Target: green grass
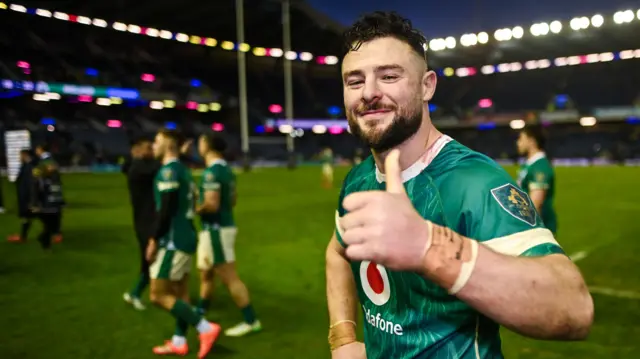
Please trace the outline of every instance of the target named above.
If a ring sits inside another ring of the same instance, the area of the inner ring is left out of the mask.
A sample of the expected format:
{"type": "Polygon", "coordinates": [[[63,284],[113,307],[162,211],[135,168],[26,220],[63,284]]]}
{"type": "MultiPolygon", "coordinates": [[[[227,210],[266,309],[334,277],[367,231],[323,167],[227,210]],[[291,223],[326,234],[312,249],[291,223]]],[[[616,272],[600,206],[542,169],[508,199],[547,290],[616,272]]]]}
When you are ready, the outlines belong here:
{"type": "MultiPolygon", "coordinates": [[[[133,359],[152,358],[151,348],[173,333],[173,321],[167,314],[150,306],[145,312],[136,312],[122,301],[121,294],[132,285],[137,273],[138,250],[133,234],[125,182],[122,175],[65,175],[65,191],[70,206],[64,217],[65,243],[56,246],[54,255],[45,257],[34,239],[40,225],[33,227],[29,244],[6,243],[3,238],[20,227],[14,215],[0,215],[0,329],[0,358],[34,359],[39,358],[133,359]]],[[[211,357],[260,359],[279,358],[328,358],[326,305],[324,287],[324,249],[333,229],[333,217],[339,189],[328,191],[320,189],[318,168],[302,168],[292,173],[283,169],[262,170],[240,175],[237,220],[240,231],[237,246],[239,270],[250,290],[255,307],[265,327],[262,333],[243,338],[221,338],[211,357]]],[[[640,192],[637,188],[640,168],[558,168],[557,206],[560,223],[559,240],[569,254],[589,249],[592,254],[578,263],[590,285],[640,291],[638,273],[640,245],[640,192]]],[[[596,320],[590,337],[586,342],[570,343],[531,341],[504,330],[503,343],[506,358],[640,358],[640,301],[595,294],[596,320]]],[[[224,289],[218,286],[210,317],[228,327],[242,319],[224,289]]],[[[5,183],[6,200],[12,205],[11,188],[5,183]]],[[[197,348],[195,333],[191,331],[192,354],[197,348]]],[[[198,293],[195,277],[192,281],[192,295],[198,293]]],[[[346,169],[338,169],[338,179],[346,173],[346,169]]]]}

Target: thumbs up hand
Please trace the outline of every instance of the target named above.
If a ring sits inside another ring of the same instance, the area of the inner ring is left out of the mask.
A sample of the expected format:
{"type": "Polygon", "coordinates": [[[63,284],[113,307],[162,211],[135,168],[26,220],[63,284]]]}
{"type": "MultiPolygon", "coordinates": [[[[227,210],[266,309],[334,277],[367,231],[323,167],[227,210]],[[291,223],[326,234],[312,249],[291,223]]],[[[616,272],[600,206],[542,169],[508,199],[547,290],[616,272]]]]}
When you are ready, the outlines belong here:
{"type": "Polygon", "coordinates": [[[348,258],[355,261],[368,260],[382,265],[393,270],[421,272],[424,267],[424,257],[431,244],[430,227],[428,223],[415,209],[404,188],[399,161],[400,150],[393,150],[385,159],[386,191],[373,191],[359,192],[348,195],[343,202],[343,208],[348,212],[339,220],[342,228],[342,239],[347,246],[345,254],[348,258]]]}

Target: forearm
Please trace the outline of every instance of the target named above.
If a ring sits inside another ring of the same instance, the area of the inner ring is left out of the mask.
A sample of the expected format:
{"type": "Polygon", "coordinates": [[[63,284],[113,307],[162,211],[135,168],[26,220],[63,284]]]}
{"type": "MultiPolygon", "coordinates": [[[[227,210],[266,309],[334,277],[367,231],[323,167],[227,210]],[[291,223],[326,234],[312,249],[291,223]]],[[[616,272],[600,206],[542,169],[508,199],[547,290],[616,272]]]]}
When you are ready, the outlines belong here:
{"type": "Polygon", "coordinates": [[[326,253],[326,285],[328,306],[330,325],[331,326],[329,339],[332,349],[356,340],[356,333],[357,309],[357,297],[355,283],[349,262],[342,254],[337,251],[336,245],[341,246],[333,238],[326,253]]]}
{"type": "MultiPolygon", "coordinates": [[[[486,316],[506,327],[523,335],[540,339],[580,339],[585,337],[591,324],[593,305],[587,288],[577,268],[566,259],[553,254],[543,258],[530,258],[516,257],[500,254],[478,243],[475,264],[468,280],[456,294],[459,298],[486,316]]],[[[472,240],[443,227],[434,226],[433,242],[425,258],[425,276],[447,289],[452,288],[461,271],[462,264],[472,260],[472,240]]]]}

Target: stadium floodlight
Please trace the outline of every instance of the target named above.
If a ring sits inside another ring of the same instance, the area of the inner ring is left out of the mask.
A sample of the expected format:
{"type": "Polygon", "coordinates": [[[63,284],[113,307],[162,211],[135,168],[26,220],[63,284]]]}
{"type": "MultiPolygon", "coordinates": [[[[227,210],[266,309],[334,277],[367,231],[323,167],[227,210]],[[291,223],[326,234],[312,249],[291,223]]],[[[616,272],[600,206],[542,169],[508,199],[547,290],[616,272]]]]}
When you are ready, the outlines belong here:
{"type": "Polygon", "coordinates": [[[596,125],[597,121],[595,117],[581,117],[579,121],[580,125],[584,127],[588,127],[596,125]]]}
{"type": "Polygon", "coordinates": [[[146,35],[150,37],[158,37],[160,31],[154,28],[147,28],[146,31],[146,35]]]}
{"type": "Polygon", "coordinates": [[[177,33],[175,37],[176,41],[184,43],[188,42],[190,37],[186,34],[182,33],[177,33]]]}
{"type": "Polygon", "coordinates": [[[527,70],[531,70],[539,68],[538,67],[538,62],[534,60],[530,60],[525,63],[525,67],[527,70]]]}
{"type": "Polygon", "coordinates": [[[0,2],[0,10],[4,10],[8,9],[8,7],[6,3],[2,2],[0,2]]]}
{"type": "Polygon", "coordinates": [[[169,108],[167,109],[175,108],[176,104],[177,103],[173,100],[164,100],[163,102],[164,108],[169,108]]]}
{"type": "Polygon", "coordinates": [[[205,41],[205,45],[209,47],[215,47],[217,44],[218,43],[216,39],[214,38],[206,38],[205,41]]]}
{"type": "Polygon", "coordinates": [[[495,67],[492,65],[486,65],[481,68],[481,72],[485,75],[493,74],[495,71],[495,67]]]}
{"type": "Polygon", "coordinates": [[[192,44],[197,45],[201,44],[201,37],[194,35],[192,35],[191,37],[190,35],[189,42],[192,44]]]}
{"type": "Polygon", "coordinates": [[[640,19],[640,8],[637,12],[636,16],[639,21],[640,19]]]}
{"type": "Polygon", "coordinates": [[[455,70],[455,72],[456,76],[461,77],[466,77],[470,75],[470,72],[468,68],[464,67],[463,68],[459,68],[455,70]]]}
{"type": "Polygon", "coordinates": [[[123,99],[118,97],[111,97],[110,100],[112,104],[117,105],[121,105],[123,103],[123,99]]]}
{"type": "Polygon", "coordinates": [[[632,10],[628,10],[624,11],[619,11],[615,13],[613,19],[616,24],[620,24],[629,23],[634,19],[634,14],[632,10]]]}
{"type": "Polygon", "coordinates": [[[165,107],[164,106],[163,102],[159,101],[151,101],[149,104],[150,108],[156,110],[161,110],[165,107]]]}
{"type": "Polygon", "coordinates": [[[538,60],[538,67],[541,69],[549,68],[551,66],[551,62],[547,59],[540,59],[542,60],[538,60]]]}
{"type": "Polygon", "coordinates": [[[123,23],[119,22],[114,22],[112,26],[115,30],[120,31],[126,31],[127,29],[127,25],[123,23]]]}
{"type": "Polygon", "coordinates": [[[282,57],[284,53],[284,52],[282,49],[278,48],[272,48],[268,51],[268,55],[272,57],[282,57]]]}
{"type": "Polygon", "coordinates": [[[634,58],[634,54],[633,50],[623,50],[625,51],[621,51],[619,55],[622,60],[625,60],[634,58]]]}
{"type": "Polygon", "coordinates": [[[440,51],[445,49],[446,47],[446,43],[444,39],[437,38],[435,39],[430,40],[429,44],[429,48],[433,51],[440,51]]]}
{"type": "Polygon", "coordinates": [[[26,13],[27,11],[26,7],[25,7],[21,5],[15,4],[11,4],[9,7],[9,9],[17,12],[26,13]]]}
{"type": "Polygon", "coordinates": [[[110,106],[111,104],[111,100],[108,98],[97,98],[96,100],[96,104],[100,106],[110,106]]]}
{"type": "Polygon", "coordinates": [[[454,49],[456,46],[456,40],[454,37],[450,36],[445,39],[445,43],[446,47],[450,49],[454,49]]]}
{"type": "Polygon", "coordinates": [[[454,75],[455,74],[455,70],[453,69],[454,68],[448,67],[443,70],[443,74],[447,77],[450,77],[454,75]]]}
{"type": "Polygon", "coordinates": [[[595,27],[597,28],[602,26],[604,23],[604,18],[602,15],[598,14],[597,14],[591,17],[591,24],[595,27]]]}
{"type": "Polygon", "coordinates": [[[59,100],[61,99],[61,95],[58,93],[53,93],[49,92],[44,94],[51,100],[59,100]]]}
{"type": "Polygon", "coordinates": [[[556,20],[556,21],[551,22],[549,26],[551,32],[552,32],[555,34],[557,34],[561,32],[562,28],[562,24],[561,22],[556,20]]]}
{"type": "Polygon", "coordinates": [[[520,39],[522,38],[524,34],[524,30],[522,27],[518,26],[517,26],[513,28],[512,31],[513,38],[520,39]]]}
{"type": "Polygon", "coordinates": [[[595,63],[600,62],[600,58],[599,54],[595,53],[591,54],[588,54],[586,57],[587,64],[588,63],[595,63]]]}
{"type": "Polygon", "coordinates": [[[94,26],[102,28],[106,28],[108,25],[108,24],[105,20],[97,18],[94,18],[92,22],[94,26]]]}
{"type": "Polygon", "coordinates": [[[83,16],[79,16],[76,18],[76,22],[82,24],[87,25],[91,25],[92,21],[89,17],[83,16]]]}
{"type": "Polygon", "coordinates": [[[311,61],[313,59],[313,55],[311,53],[307,52],[301,52],[299,58],[303,61],[311,61]]]}
{"type": "Polygon", "coordinates": [[[43,9],[36,9],[36,15],[47,18],[51,18],[52,16],[52,15],[51,11],[43,9]]]}
{"type": "Polygon", "coordinates": [[[615,55],[611,52],[604,52],[606,53],[601,53],[599,56],[600,62],[607,62],[612,61],[615,59],[615,55]]]}
{"type": "Polygon", "coordinates": [[[284,134],[288,134],[292,132],[293,131],[293,127],[292,126],[287,124],[284,124],[279,126],[279,132],[283,133],[284,134]]]}
{"type": "Polygon", "coordinates": [[[257,47],[253,48],[253,54],[256,56],[265,56],[267,52],[265,48],[261,47],[257,47]]]}
{"type": "Polygon", "coordinates": [[[287,51],[285,54],[285,59],[292,61],[296,59],[298,56],[296,52],[294,51],[287,51]]]}
{"type": "Polygon", "coordinates": [[[251,48],[249,44],[245,43],[240,43],[238,47],[238,50],[242,52],[248,52],[251,48]]]}
{"type": "Polygon", "coordinates": [[[489,39],[489,37],[488,33],[484,32],[479,32],[477,36],[478,36],[478,41],[480,44],[484,44],[488,43],[489,39]]]}
{"type": "Polygon", "coordinates": [[[518,62],[514,62],[510,64],[510,71],[512,72],[516,72],[522,70],[522,64],[518,62]]]}
{"type": "Polygon", "coordinates": [[[570,28],[571,26],[572,30],[577,31],[581,29],[581,25],[580,20],[579,18],[573,18],[570,22],[570,28]]]}
{"type": "Polygon", "coordinates": [[[159,36],[164,39],[170,40],[173,36],[172,32],[165,30],[161,30],[159,36]]]}
{"type": "Polygon", "coordinates": [[[209,104],[210,110],[216,112],[221,110],[221,104],[217,102],[213,102],[209,104]]]}
{"type": "Polygon", "coordinates": [[[582,63],[582,58],[579,56],[571,56],[567,58],[567,61],[568,65],[573,66],[578,65],[582,63]]]}
{"type": "Polygon", "coordinates": [[[127,27],[128,32],[135,34],[140,34],[141,30],[141,27],[137,25],[131,24],[127,27]]]}
{"type": "Polygon", "coordinates": [[[558,67],[566,66],[568,62],[567,58],[565,57],[559,57],[554,60],[554,65],[558,67]]]}
{"type": "Polygon", "coordinates": [[[502,63],[497,66],[497,68],[498,72],[502,73],[509,72],[511,69],[511,65],[508,63],[502,63]]]}
{"type": "Polygon", "coordinates": [[[499,41],[507,41],[511,40],[513,36],[512,34],[512,30],[508,28],[504,28],[502,29],[497,30],[494,34],[495,39],[499,41]]]}
{"type": "Polygon", "coordinates": [[[521,119],[517,119],[510,121],[510,127],[515,130],[524,128],[525,126],[525,121],[521,119]]]}
{"type": "Polygon", "coordinates": [[[233,42],[229,41],[223,41],[221,44],[221,48],[225,50],[233,50],[235,46],[233,42]]]}
{"type": "Polygon", "coordinates": [[[205,104],[198,104],[197,109],[198,112],[205,113],[209,111],[210,107],[209,105],[205,104]]]}
{"type": "Polygon", "coordinates": [[[70,17],[69,16],[68,14],[61,12],[54,12],[53,17],[60,20],[67,21],[68,21],[70,17]]]}
{"type": "Polygon", "coordinates": [[[41,102],[49,102],[50,98],[45,94],[39,94],[37,93],[33,95],[33,100],[41,102]]]}
{"type": "Polygon", "coordinates": [[[325,59],[325,63],[328,65],[333,65],[337,64],[339,60],[338,59],[336,56],[326,56],[325,59]]]}
{"type": "Polygon", "coordinates": [[[461,45],[466,47],[471,46],[475,46],[478,42],[478,36],[475,34],[471,33],[469,34],[465,34],[461,36],[460,43],[461,45]]]}
{"type": "Polygon", "coordinates": [[[322,125],[314,125],[312,128],[312,132],[316,134],[323,134],[327,132],[327,130],[326,126],[322,125]]]}

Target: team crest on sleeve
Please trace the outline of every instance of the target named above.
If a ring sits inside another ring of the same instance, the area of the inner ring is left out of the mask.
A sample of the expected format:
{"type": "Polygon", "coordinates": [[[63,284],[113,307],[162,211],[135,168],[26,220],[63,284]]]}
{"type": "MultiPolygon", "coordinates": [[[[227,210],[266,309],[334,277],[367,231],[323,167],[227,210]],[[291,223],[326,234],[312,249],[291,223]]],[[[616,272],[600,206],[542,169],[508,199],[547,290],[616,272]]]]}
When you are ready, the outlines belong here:
{"type": "Polygon", "coordinates": [[[215,177],[213,173],[209,172],[207,172],[205,176],[205,180],[209,182],[210,182],[214,181],[215,177]]]}
{"type": "Polygon", "coordinates": [[[540,172],[536,174],[535,179],[536,177],[536,182],[544,182],[545,180],[545,174],[541,172],[540,172]]]}
{"type": "Polygon", "coordinates": [[[499,204],[502,208],[512,216],[532,226],[535,226],[537,221],[535,208],[528,195],[522,190],[511,184],[506,184],[499,187],[492,189],[491,193],[493,197],[499,204]]]}
{"type": "Polygon", "coordinates": [[[165,180],[168,180],[172,178],[172,169],[170,168],[165,168],[163,171],[162,175],[165,180]]]}

